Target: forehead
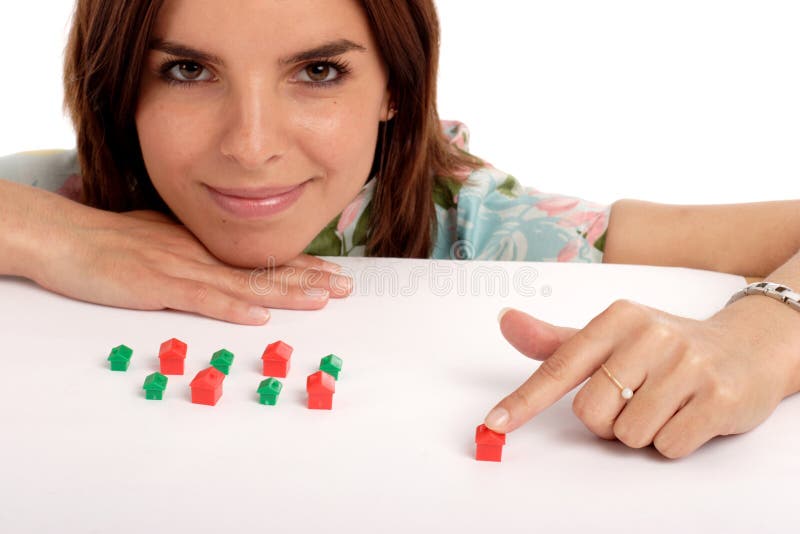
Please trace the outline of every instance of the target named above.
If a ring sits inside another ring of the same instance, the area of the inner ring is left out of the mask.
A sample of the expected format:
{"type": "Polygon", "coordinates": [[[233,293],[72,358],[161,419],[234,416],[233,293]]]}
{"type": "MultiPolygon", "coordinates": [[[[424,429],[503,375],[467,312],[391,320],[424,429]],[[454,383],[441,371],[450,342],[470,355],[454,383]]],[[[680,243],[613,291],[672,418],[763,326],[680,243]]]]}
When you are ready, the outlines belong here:
{"type": "Polygon", "coordinates": [[[153,31],[153,38],[180,42],[216,51],[224,56],[226,50],[240,57],[249,55],[262,57],[266,54],[280,56],[317,43],[345,39],[360,43],[370,50],[374,48],[371,32],[368,21],[359,0],[165,0],[157,18],[153,31]]]}

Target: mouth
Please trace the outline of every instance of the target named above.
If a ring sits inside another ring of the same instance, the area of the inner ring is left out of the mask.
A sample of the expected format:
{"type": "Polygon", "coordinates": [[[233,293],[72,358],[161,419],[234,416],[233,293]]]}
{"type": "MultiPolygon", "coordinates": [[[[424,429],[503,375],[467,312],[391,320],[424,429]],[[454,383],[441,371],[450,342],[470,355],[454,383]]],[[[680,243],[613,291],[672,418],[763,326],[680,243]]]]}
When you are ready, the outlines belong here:
{"type": "Polygon", "coordinates": [[[297,201],[304,191],[311,179],[299,184],[282,187],[236,188],[220,188],[205,186],[211,198],[218,207],[230,214],[242,219],[266,218],[277,214],[287,209],[297,201]]]}

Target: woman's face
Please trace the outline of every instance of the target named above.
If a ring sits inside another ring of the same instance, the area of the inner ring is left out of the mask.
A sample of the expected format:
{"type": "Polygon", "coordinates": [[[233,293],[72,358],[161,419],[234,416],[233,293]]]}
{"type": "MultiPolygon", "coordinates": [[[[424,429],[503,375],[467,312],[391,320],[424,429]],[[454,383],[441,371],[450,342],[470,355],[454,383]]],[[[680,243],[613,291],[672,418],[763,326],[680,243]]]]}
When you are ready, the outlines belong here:
{"type": "Polygon", "coordinates": [[[325,225],[347,206],[367,180],[376,145],[379,121],[390,118],[387,73],[359,0],[166,0],[154,28],[151,46],[146,58],[135,119],[146,168],[155,187],[174,213],[218,258],[233,265],[249,267],[266,265],[270,256],[278,266],[299,254],[325,225]]]}

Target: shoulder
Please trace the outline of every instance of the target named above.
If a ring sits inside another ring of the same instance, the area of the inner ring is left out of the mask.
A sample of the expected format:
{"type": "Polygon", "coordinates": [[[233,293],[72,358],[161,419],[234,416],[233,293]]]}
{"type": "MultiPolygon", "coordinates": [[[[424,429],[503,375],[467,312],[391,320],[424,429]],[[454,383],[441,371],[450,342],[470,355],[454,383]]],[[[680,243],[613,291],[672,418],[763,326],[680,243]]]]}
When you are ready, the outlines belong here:
{"type": "Polygon", "coordinates": [[[80,171],[76,149],[68,150],[57,149],[55,150],[41,150],[20,152],[0,157],[0,178],[11,181],[45,189],[73,197],[80,185],[80,171]]]}
{"type": "MultiPolygon", "coordinates": [[[[439,225],[439,229],[433,257],[461,259],[594,262],[601,262],[611,206],[589,201],[576,196],[544,192],[523,184],[515,177],[485,162],[480,168],[468,170],[465,176],[437,177],[434,193],[439,225]]],[[[460,136],[459,130],[466,133],[466,127],[458,123],[450,130],[460,136]]],[[[462,137],[468,142],[468,132],[462,137]]]]}

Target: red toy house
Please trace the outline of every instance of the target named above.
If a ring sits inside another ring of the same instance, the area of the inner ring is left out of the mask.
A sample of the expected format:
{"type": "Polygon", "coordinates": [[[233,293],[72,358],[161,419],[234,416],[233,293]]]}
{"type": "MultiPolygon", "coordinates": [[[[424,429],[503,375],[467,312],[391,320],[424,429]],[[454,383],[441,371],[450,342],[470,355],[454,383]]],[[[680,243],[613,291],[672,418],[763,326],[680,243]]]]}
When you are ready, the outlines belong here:
{"type": "Polygon", "coordinates": [[[323,371],[319,371],[307,377],[308,409],[332,409],[332,399],[335,388],[335,380],[331,375],[323,371]]]}
{"type": "Polygon", "coordinates": [[[184,375],[184,363],[187,351],[187,344],[175,338],[172,338],[162,343],[159,350],[160,370],[161,374],[168,375],[184,375]]]}
{"type": "Polygon", "coordinates": [[[475,439],[476,443],[476,460],[501,462],[502,448],[505,443],[505,434],[501,434],[493,431],[488,428],[483,424],[477,426],[475,439]]]}
{"type": "Polygon", "coordinates": [[[290,365],[290,360],[293,348],[282,341],[277,341],[268,345],[262,355],[263,367],[263,376],[279,377],[283,378],[287,377],[290,365]]]}
{"type": "Polygon", "coordinates": [[[213,366],[200,371],[195,377],[190,384],[191,390],[192,403],[202,404],[214,406],[222,395],[222,385],[225,375],[213,366]]]}

